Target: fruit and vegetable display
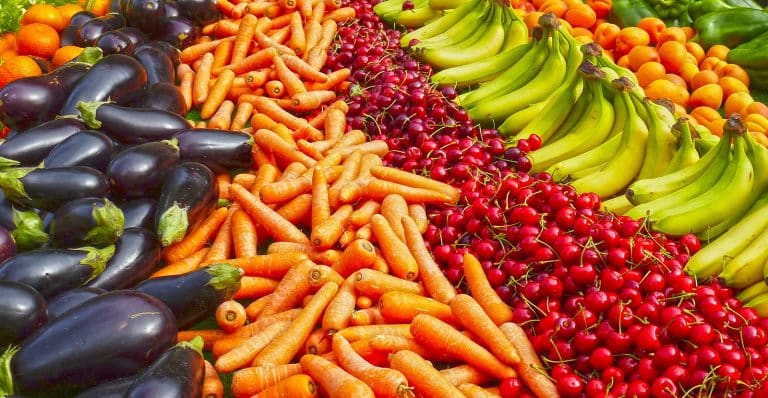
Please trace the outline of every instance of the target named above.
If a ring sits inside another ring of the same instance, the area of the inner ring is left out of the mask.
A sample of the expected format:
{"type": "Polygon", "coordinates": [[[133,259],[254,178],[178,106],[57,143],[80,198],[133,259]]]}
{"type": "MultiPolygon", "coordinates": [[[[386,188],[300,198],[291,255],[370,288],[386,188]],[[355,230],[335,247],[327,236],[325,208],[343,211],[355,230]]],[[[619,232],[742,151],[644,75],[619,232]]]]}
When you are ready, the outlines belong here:
{"type": "Polygon", "coordinates": [[[701,0],[87,0],[0,1],[0,397],[235,397],[549,397],[762,397],[768,395],[768,94],[767,11],[759,1],[701,0]]]}

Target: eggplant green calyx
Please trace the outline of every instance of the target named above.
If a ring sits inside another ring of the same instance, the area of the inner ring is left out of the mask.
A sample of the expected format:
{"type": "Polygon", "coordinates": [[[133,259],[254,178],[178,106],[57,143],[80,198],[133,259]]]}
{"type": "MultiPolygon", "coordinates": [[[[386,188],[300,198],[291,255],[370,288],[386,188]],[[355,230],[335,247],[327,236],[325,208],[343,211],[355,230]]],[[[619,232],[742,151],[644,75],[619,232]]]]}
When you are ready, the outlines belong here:
{"type": "Polygon", "coordinates": [[[115,245],[110,245],[102,248],[89,247],[81,247],[74,250],[84,251],[88,254],[80,261],[80,264],[88,266],[94,270],[87,282],[93,279],[102,273],[106,267],[106,263],[111,259],[115,251],[115,245]]]}
{"type": "Polygon", "coordinates": [[[188,341],[182,341],[178,343],[172,348],[189,349],[193,350],[198,353],[202,358],[203,356],[202,350],[204,346],[204,339],[200,336],[195,336],[192,340],[188,341]]]}
{"type": "Polygon", "coordinates": [[[0,187],[8,198],[15,201],[21,201],[25,199],[30,199],[21,180],[24,176],[37,169],[33,167],[16,167],[14,168],[10,168],[0,171],[0,187]]]}
{"type": "Polygon", "coordinates": [[[13,207],[12,212],[15,229],[10,233],[20,251],[24,251],[36,249],[48,242],[49,238],[48,234],[44,230],[44,226],[41,217],[35,211],[31,210],[22,211],[13,207]]]}
{"type": "Polygon", "coordinates": [[[93,205],[92,216],[97,225],[94,228],[87,232],[84,239],[89,243],[98,246],[107,245],[116,241],[122,234],[124,226],[124,215],[121,209],[117,207],[114,203],[105,198],[103,206],[93,205]]]}
{"type": "Polygon", "coordinates": [[[13,357],[19,350],[19,346],[9,346],[0,357],[0,398],[5,398],[6,396],[10,396],[14,394],[13,385],[13,380],[11,366],[11,360],[13,357]]]}
{"type": "Polygon", "coordinates": [[[79,56],[75,58],[72,62],[83,63],[93,66],[97,62],[102,59],[104,55],[102,49],[98,47],[86,47],[79,56]]]}
{"type": "Polygon", "coordinates": [[[174,243],[182,240],[186,233],[189,226],[188,209],[180,207],[178,203],[174,203],[171,207],[166,210],[160,217],[158,224],[157,233],[163,247],[167,247],[174,243]]]}
{"type": "Polygon", "coordinates": [[[19,162],[15,160],[3,157],[0,157],[0,168],[5,168],[18,166],[19,162]]]}
{"type": "Polygon", "coordinates": [[[97,111],[100,106],[111,102],[107,101],[91,101],[89,102],[81,101],[77,103],[77,108],[83,121],[89,128],[96,129],[100,128],[102,124],[97,118],[97,111]]]}
{"type": "Polygon", "coordinates": [[[225,300],[230,298],[240,289],[240,281],[244,273],[242,269],[226,263],[219,263],[208,266],[206,272],[212,277],[207,284],[216,290],[222,292],[225,300]]]}

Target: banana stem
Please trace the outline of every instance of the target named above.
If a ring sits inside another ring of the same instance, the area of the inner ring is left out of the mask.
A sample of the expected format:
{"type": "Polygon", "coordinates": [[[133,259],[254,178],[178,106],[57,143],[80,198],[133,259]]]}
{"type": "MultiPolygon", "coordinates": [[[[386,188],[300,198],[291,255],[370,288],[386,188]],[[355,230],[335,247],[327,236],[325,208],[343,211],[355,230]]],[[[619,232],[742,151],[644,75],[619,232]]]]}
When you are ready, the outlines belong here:
{"type": "Polygon", "coordinates": [[[727,119],[724,125],[724,132],[728,131],[729,132],[739,135],[744,135],[747,131],[746,125],[738,113],[734,113],[727,119]]]}

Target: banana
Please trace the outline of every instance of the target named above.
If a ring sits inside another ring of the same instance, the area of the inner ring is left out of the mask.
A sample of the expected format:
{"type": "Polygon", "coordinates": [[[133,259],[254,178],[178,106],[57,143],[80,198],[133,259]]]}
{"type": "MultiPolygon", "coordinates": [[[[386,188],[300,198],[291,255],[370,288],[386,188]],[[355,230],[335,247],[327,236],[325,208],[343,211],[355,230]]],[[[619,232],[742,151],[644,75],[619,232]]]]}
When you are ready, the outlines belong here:
{"type": "Polygon", "coordinates": [[[768,217],[764,217],[768,209],[768,195],[764,197],[754,204],[746,216],[721,235],[693,255],[686,264],[684,270],[689,274],[703,280],[720,273],[724,264],[729,258],[733,258],[741,252],[761,233],[768,228],[768,217]]]}
{"type": "Polygon", "coordinates": [[[766,279],[763,272],[764,266],[768,260],[768,228],[767,228],[733,258],[726,262],[719,277],[727,286],[735,288],[743,288],[766,279]]]}
{"type": "Polygon", "coordinates": [[[594,149],[566,160],[560,162],[550,167],[547,171],[552,175],[554,180],[558,182],[575,179],[589,174],[598,170],[616,154],[622,139],[622,133],[619,133],[594,149]],[[577,176],[577,175],[588,169],[591,172],[577,176]]]}
{"type": "Polygon", "coordinates": [[[579,114],[579,123],[568,129],[563,129],[563,137],[553,142],[545,144],[540,148],[527,154],[532,163],[532,171],[537,172],[542,171],[562,160],[567,159],[595,148],[606,140],[613,126],[614,118],[614,109],[612,104],[605,99],[602,90],[602,85],[599,81],[600,75],[596,74],[599,69],[593,68],[594,75],[587,74],[585,93],[578,99],[590,103],[584,112],[579,114]]]}
{"type": "Polygon", "coordinates": [[[443,16],[425,25],[402,36],[400,43],[402,47],[407,47],[412,40],[415,39],[422,41],[440,34],[454,27],[461,22],[468,18],[468,14],[481,11],[480,10],[488,0],[466,0],[461,6],[450,11],[446,11],[443,16]]]}
{"type": "Polygon", "coordinates": [[[657,177],[663,175],[665,170],[673,158],[675,152],[676,138],[672,134],[669,127],[661,120],[653,108],[660,106],[653,103],[646,99],[640,99],[633,95],[636,108],[641,108],[645,110],[646,116],[644,120],[649,130],[649,135],[645,159],[638,175],[638,179],[644,179],[657,177]]]}
{"type": "Polygon", "coordinates": [[[633,206],[631,202],[624,195],[620,195],[605,201],[601,202],[601,210],[613,213],[618,215],[622,215],[633,206]]]}
{"type": "Polygon", "coordinates": [[[529,42],[529,33],[526,25],[510,7],[502,7],[502,11],[505,15],[506,18],[504,22],[505,30],[505,39],[501,51],[503,52],[529,42]]]}
{"type": "Polygon", "coordinates": [[[763,294],[768,294],[768,284],[761,280],[761,281],[754,284],[748,287],[743,290],[737,295],[737,299],[743,303],[747,302],[756,297],[763,294]]]}
{"type": "Polygon", "coordinates": [[[744,306],[754,309],[757,314],[761,317],[765,317],[768,316],[768,294],[762,294],[744,303],[744,306]]]}
{"type": "MultiPolygon", "coordinates": [[[[418,42],[411,47],[413,51],[426,48],[439,48],[454,45],[460,43],[479,31],[481,33],[486,20],[489,17],[491,8],[487,2],[483,2],[468,12],[458,21],[453,25],[448,27],[438,34],[428,38],[417,38],[418,42]]],[[[438,22],[443,18],[440,18],[426,25],[426,27],[438,22]]],[[[460,10],[455,10],[443,17],[444,19],[460,10]]],[[[411,42],[409,41],[406,46],[411,42]]]]}
{"type": "Polygon", "coordinates": [[[448,85],[462,87],[491,80],[495,78],[518,62],[522,56],[533,48],[533,41],[499,53],[491,57],[479,61],[458,66],[444,69],[432,75],[431,80],[434,83],[440,85],[448,85]]]}
{"type": "Polygon", "coordinates": [[[643,162],[649,132],[647,127],[637,114],[629,96],[629,91],[634,86],[627,78],[619,78],[614,84],[623,90],[618,94],[625,97],[623,101],[626,108],[627,117],[618,150],[615,155],[597,171],[572,182],[572,186],[580,193],[589,192],[594,192],[602,198],[611,196],[623,191],[637,175],[643,162]]]}
{"type": "Polygon", "coordinates": [[[509,116],[502,125],[498,127],[499,133],[506,138],[510,132],[520,131],[535,120],[535,118],[541,114],[547,113],[546,110],[548,101],[540,101],[525,108],[509,116]]]}
{"type": "Polygon", "coordinates": [[[463,0],[427,0],[430,7],[436,10],[454,9],[459,7],[463,4],[463,0]]]}
{"type": "MultiPolygon", "coordinates": [[[[623,131],[626,121],[627,116],[625,107],[621,106],[614,106],[614,123],[608,136],[610,139],[618,135],[623,131]]],[[[617,96],[615,95],[615,91],[609,84],[605,84],[605,81],[610,78],[606,73],[606,78],[602,80],[603,84],[603,92],[607,98],[613,103],[615,103],[617,96]]],[[[602,72],[607,69],[601,68],[602,72]]],[[[614,79],[612,80],[618,79],[618,77],[614,79]]]]}
{"type": "Polygon", "coordinates": [[[411,10],[405,10],[398,14],[394,21],[394,22],[407,28],[415,28],[420,27],[437,18],[442,15],[440,11],[432,9],[426,4],[422,6],[418,6],[411,10]]]}
{"type": "Polygon", "coordinates": [[[663,173],[663,175],[667,175],[692,165],[700,160],[700,156],[695,146],[688,121],[684,118],[680,118],[674,126],[672,131],[677,133],[678,137],[678,148],[663,173]]]}

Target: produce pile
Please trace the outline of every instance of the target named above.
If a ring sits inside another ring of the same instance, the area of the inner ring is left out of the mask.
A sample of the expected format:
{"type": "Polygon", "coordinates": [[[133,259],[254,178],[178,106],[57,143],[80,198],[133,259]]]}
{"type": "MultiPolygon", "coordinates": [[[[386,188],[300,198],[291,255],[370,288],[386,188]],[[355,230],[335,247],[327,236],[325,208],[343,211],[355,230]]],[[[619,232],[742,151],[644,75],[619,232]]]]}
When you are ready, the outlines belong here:
{"type": "Polygon", "coordinates": [[[758,5],[724,10],[713,2],[649,2],[633,9],[619,1],[517,1],[510,5],[488,0],[276,1],[131,0],[120,4],[37,4],[20,13],[20,25],[3,34],[0,73],[0,116],[7,138],[0,144],[1,232],[0,294],[1,396],[62,397],[379,397],[704,397],[756,397],[768,394],[768,317],[766,186],[768,108],[749,87],[761,87],[759,36],[740,31],[738,44],[709,21],[735,12],[761,19],[758,5]]]}

